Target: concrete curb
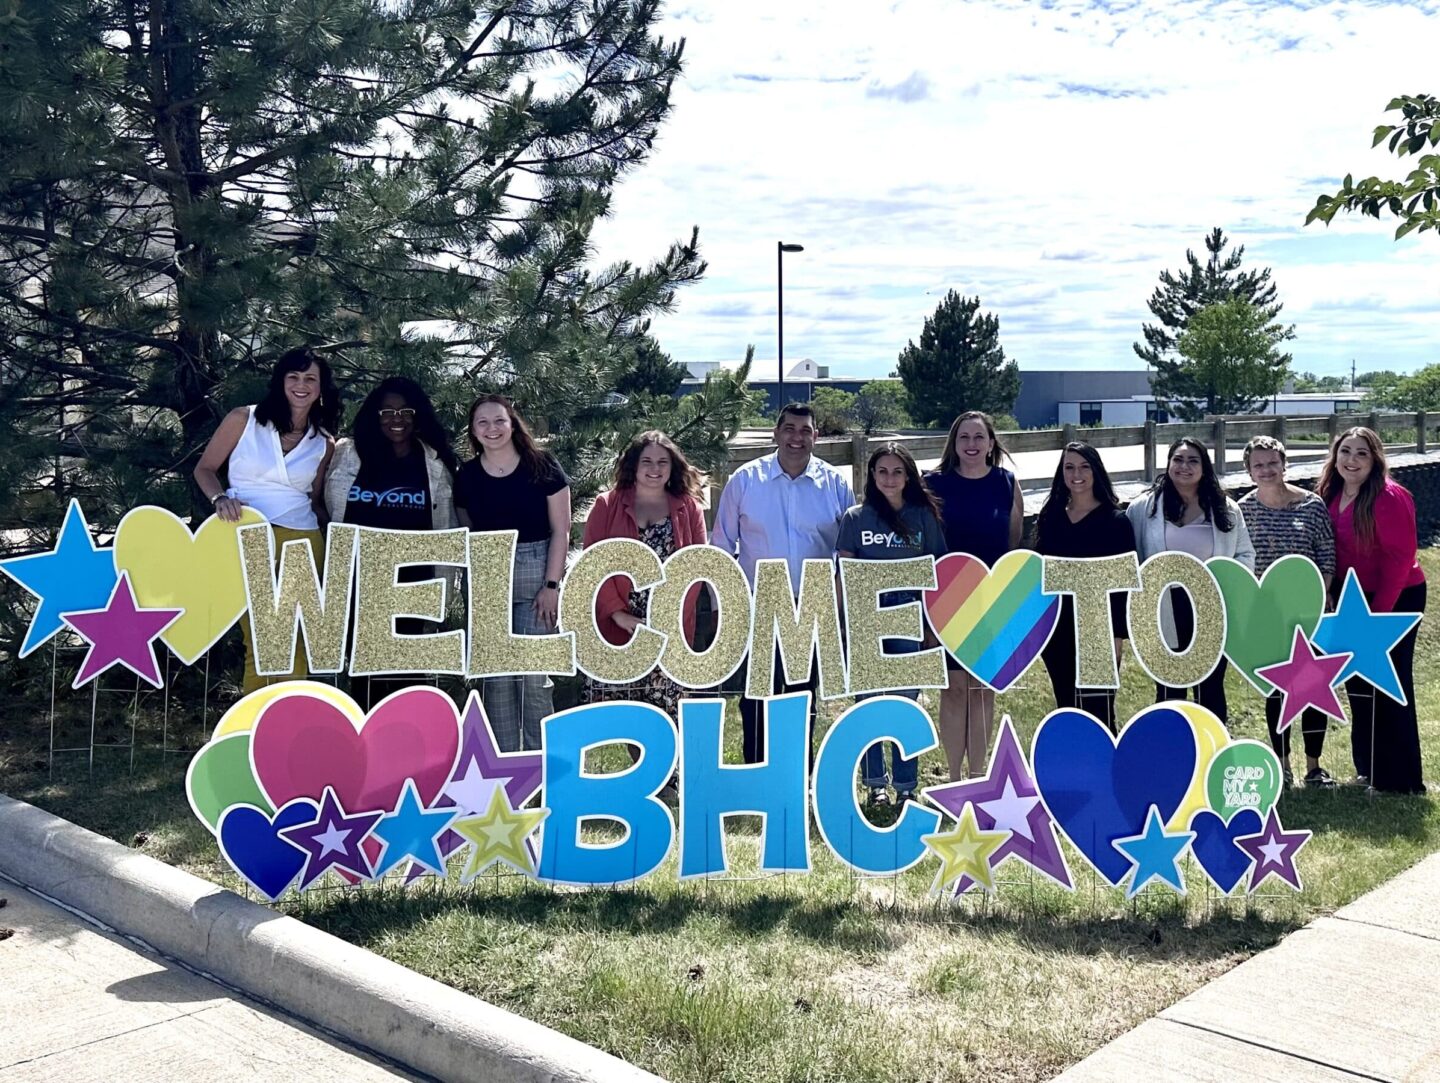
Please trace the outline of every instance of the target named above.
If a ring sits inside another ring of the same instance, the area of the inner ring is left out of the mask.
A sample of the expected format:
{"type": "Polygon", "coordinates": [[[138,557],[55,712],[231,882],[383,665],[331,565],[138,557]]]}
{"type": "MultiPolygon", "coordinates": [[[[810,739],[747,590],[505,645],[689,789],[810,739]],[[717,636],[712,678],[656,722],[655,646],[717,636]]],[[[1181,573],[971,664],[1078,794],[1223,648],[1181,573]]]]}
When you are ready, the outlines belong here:
{"type": "Polygon", "coordinates": [[[403,1066],[443,1080],[484,1080],[488,1083],[657,1083],[660,1078],[585,1044],[447,986],[31,806],[0,794],[0,873],[189,966],[403,1066]]]}

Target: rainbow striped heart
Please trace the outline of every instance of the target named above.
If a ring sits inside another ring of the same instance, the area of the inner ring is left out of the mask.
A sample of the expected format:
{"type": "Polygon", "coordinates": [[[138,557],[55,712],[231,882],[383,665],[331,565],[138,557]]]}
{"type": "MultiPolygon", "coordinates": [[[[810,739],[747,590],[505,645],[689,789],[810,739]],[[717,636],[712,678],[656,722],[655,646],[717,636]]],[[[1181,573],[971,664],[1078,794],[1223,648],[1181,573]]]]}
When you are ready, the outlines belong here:
{"type": "Polygon", "coordinates": [[[1041,591],[1043,558],[1027,550],[1015,550],[1002,556],[993,569],[971,554],[950,553],[936,561],[937,588],[924,593],[928,619],[938,638],[965,669],[990,688],[1003,692],[1028,668],[1052,636],[1060,616],[1060,597],[1041,591]]]}

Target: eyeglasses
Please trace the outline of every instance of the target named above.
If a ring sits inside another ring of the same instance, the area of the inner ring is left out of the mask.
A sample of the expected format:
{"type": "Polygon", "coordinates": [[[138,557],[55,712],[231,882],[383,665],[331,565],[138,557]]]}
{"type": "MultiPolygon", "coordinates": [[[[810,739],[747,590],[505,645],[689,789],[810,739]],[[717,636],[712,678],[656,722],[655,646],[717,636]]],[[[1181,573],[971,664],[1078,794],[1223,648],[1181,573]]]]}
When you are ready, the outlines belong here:
{"type": "Polygon", "coordinates": [[[383,408],[379,410],[379,417],[381,421],[400,420],[413,420],[416,414],[415,408],[401,408],[397,409],[383,408]]]}

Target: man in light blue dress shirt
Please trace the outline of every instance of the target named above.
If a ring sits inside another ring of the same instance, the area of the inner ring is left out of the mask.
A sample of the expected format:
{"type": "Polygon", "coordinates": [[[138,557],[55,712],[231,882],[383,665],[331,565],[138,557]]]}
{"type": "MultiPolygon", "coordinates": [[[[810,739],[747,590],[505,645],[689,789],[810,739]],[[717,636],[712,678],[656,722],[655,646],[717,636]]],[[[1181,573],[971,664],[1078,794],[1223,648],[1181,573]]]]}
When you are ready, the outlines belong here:
{"type": "MultiPolygon", "coordinates": [[[[857,501],[846,473],[812,455],[816,436],[813,409],[806,403],[792,403],[782,408],[774,432],[777,451],[746,463],[728,479],[718,503],[710,541],[735,556],[753,586],[756,561],[765,558],[785,558],[793,591],[798,593],[804,559],[833,559],[841,515],[857,501]]],[[[765,759],[764,734],[759,724],[761,703],[741,697],[744,762],[755,763],[765,759]]],[[[794,685],[783,684],[783,670],[776,661],[776,692],[815,691],[815,669],[808,680],[794,685]]],[[[814,701],[812,697],[811,720],[813,729],[814,701]]]]}

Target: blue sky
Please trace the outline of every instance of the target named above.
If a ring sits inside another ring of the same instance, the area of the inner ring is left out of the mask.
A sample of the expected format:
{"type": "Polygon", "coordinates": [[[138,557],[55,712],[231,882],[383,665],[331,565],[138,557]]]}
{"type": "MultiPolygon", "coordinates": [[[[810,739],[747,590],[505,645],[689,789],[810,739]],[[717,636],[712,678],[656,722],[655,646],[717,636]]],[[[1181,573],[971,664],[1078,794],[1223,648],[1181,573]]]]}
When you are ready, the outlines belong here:
{"type": "Polygon", "coordinates": [[[753,342],[760,358],[775,356],[775,241],[802,243],[806,252],[785,258],[786,358],[812,357],[838,374],[884,376],[948,288],[974,295],[1000,316],[1002,345],[1025,368],[1140,367],[1132,351],[1160,271],[1177,268],[1214,225],[1245,246],[1245,266],[1270,266],[1297,338],[1291,345],[1296,370],[1411,369],[1440,359],[1440,239],[1432,234],[1391,241],[1395,221],[1354,218],[1303,228],[1305,213],[1346,174],[1402,176],[1409,166],[1368,145],[1389,98],[1402,93],[1439,93],[1440,2],[1126,2],[903,0],[888,4],[841,0],[670,0],[661,31],[687,40],[687,73],[651,161],[625,179],[595,241],[600,260],[651,260],[697,224],[709,271],[653,329],[677,360],[734,360],[753,342]]]}

